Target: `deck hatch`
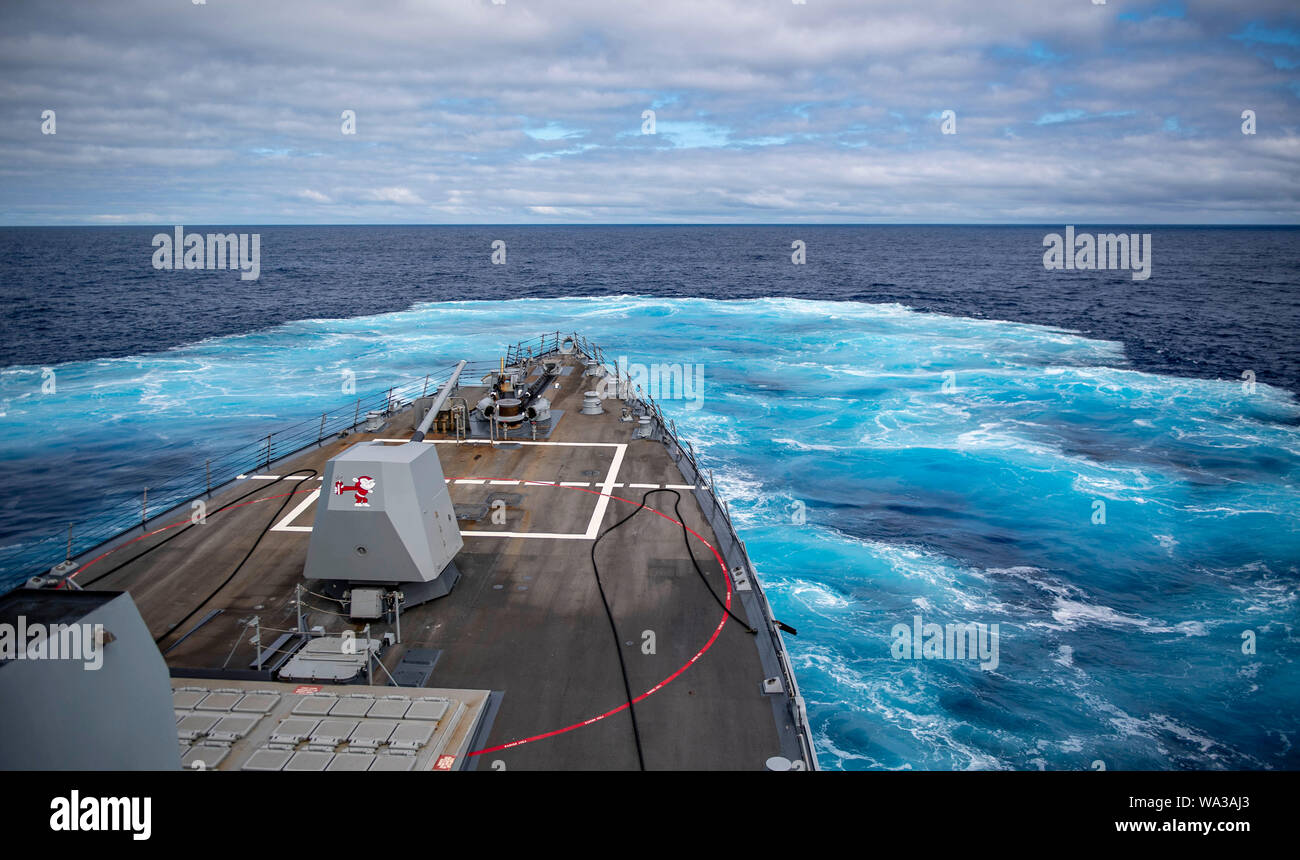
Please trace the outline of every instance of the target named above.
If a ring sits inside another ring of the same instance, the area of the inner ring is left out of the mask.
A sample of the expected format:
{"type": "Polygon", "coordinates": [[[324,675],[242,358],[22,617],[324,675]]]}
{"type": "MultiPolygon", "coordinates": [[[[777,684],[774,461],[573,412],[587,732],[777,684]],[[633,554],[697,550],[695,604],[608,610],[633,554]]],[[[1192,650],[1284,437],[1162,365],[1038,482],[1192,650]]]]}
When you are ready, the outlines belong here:
{"type": "Polygon", "coordinates": [[[317,727],[320,721],[316,719],[290,717],[282,721],[278,727],[274,730],[270,738],[272,742],[287,744],[297,744],[312,734],[317,727]]]}
{"type": "Polygon", "coordinates": [[[305,716],[323,716],[327,714],[337,701],[337,697],[332,695],[318,695],[308,695],[294,705],[292,713],[305,716]]]}

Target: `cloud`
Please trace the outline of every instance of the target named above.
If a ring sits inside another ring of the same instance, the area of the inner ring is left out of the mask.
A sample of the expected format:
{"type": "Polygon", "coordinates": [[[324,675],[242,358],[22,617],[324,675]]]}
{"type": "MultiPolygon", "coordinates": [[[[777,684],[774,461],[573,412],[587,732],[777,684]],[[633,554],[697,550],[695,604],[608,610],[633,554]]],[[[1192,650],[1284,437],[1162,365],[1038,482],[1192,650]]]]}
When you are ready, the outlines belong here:
{"type": "Polygon", "coordinates": [[[11,4],[0,37],[0,223],[83,223],[178,213],[212,223],[396,222],[663,221],[1013,221],[1086,216],[1097,221],[1300,221],[1300,173],[1293,168],[1300,135],[1300,18],[1292,0],[1117,4],[926,0],[897,4],[820,0],[806,4],[679,0],[550,0],[544,5],[463,0],[338,2],[224,0],[205,4],[74,0],[60,5],[11,4]],[[942,135],[937,111],[955,110],[958,134],[942,135]],[[1258,135],[1242,135],[1240,113],[1257,111],[1258,135]],[[41,135],[41,113],[57,111],[57,134],[41,135]],[[640,133],[645,109],[656,111],[657,135],[640,133]],[[356,134],[343,134],[342,111],[356,112],[356,134]]]}
{"type": "Polygon", "coordinates": [[[362,195],[364,199],[372,201],[400,204],[404,205],[419,204],[423,202],[417,194],[408,188],[402,187],[387,187],[365,191],[362,195]]]}

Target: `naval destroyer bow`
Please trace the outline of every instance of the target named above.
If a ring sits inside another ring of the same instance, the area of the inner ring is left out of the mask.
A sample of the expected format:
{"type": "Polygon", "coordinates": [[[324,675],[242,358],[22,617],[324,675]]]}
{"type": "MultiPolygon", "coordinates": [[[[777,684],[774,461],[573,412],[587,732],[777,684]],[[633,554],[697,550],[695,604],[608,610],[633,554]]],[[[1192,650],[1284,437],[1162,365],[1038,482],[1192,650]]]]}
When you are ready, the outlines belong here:
{"type": "Polygon", "coordinates": [[[747,553],[697,456],[653,398],[608,364],[601,349],[579,335],[556,332],[514,346],[490,361],[469,361],[384,393],[381,404],[355,403],[267,439],[214,475],[209,461],[198,493],[154,494],[156,511],[79,552],[0,600],[0,621],[88,631],[83,643],[103,661],[96,673],[60,660],[11,659],[0,665],[6,726],[0,761],[3,768],[82,769],[174,768],[261,771],[529,769],[816,769],[807,719],[783,640],[747,553]]]}

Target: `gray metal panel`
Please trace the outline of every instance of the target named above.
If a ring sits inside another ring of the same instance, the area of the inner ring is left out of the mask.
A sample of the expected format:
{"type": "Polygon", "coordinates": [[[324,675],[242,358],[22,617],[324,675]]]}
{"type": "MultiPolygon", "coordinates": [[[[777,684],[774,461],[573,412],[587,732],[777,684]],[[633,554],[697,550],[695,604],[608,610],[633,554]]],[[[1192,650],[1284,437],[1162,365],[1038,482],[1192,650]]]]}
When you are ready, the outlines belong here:
{"type": "Polygon", "coordinates": [[[334,695],[306,695],[292,707],[292,713],[297,715],[325,716],[338,700],[334,695]]]}
{"type": "Polygon", "coordinates": [[[328,718],[320,721],[319,725],[311,732],[310,743],[320,745],[336,745],[347,739],[359,722],[353,719],[340,719],[328,718]]]}
{"type": "Polygon", "coordinates": [[[254,752],[243,765],[241,769],[251,771],[281,771],[294,753],[290,750],[262,748],[254,752]]]}
{"type": "Polygon", "coordinates": [[[349,745],[365,748],[374,748],[387,741],[399,723],[393,720],[381,720],[363,719],[349,736],[349,745]]]}
{"type": "Polygon", "coordinates": [[[408,720],[415,719],[436,721],[441,719],[445,714],[448,708],[448,702],[443,699],[423,698],[412,703],[405,716],[408,720]]]}
{"type": "Polygon", "coordinates": [[[381,754],[376,756],[369,771],[409,771],[414,768],[417,757],[386,754],[381,754]]]}
{"type": "Polygon", "coordinates": [[[243,693],[233,693],[221,691],[213,691],[206,696],[195,706],[195,710],[208,711],[230,711],[243,697],[243,693]]]}
{"type": "Polygon", "coordinates": [[[435,729],[435,725],[429,722],[404,722],[399,724],[388,739],[389,745],[395,749],[416,750],[428,743],[435,729]]]}
{"type": "Polygon", "coordinates": [[[231,747],[205,744],[192,746],[181,762],[182,767],[188,769],[214,769],[229,755],[231,747]],[[196,766],[200,761],[202,765],[196,766]]]}
{"type": "Polygon", "coordinates": [[[355,717],[359,718],[365,716],[375,700],[370,696],[347,696],[338,700],[328,712],[330,717],[355,717]]]}
{"type": "Polygon", "coordinates": [[[297,744],[312,734],[318,725],[320,721],[313,718],[295,718],[284,719],[275,729],[269,738],[273,742],[291,744],[297,744]]]}
{"type": "Polygon", "coordinates": [[[184,688],[173,691],[173,708],[179,710],[191,710],[207,695],[207,691],[196,689],[187,689],[184,688]]]}
{"type": "Polygon", "coordinates": [[[336,754],[325,770],[332,771],[365,771],[369,769],[377,756],[371,753],[344,752],[336,754]]]}
{"type": "Polygon", "coordinates": [[[408,709],[410,704],[409,700],[403,697],[393,697],[375,700],[365,716],[372,718],[401,719],[408,709]]]}
{"type": "Polygon", "coordinates": [[[182,739],[192,740],[203,736],[221,719],[220,714],[193,714],[182,719],[177,725],[177,734],[182,739]]]}
{"type": "Polygon", "coordinates": [[[251,713],[264,714],[269,712],[279,702],[280,694],[273,692],[256,691],[246,695],[232,710],[238,713],[251,713]]]}
{"type": "Polygon", "coordinates": [[[285,766],[284,771],[324,771],[334,757],[333,753],[310,751],[300,751],[295,753],[285,766]]]}
{"type": "Polygon", "coordinates": [[[384,588],[352,588],[350,595],[349,616],[354,619],[378,619],[384,615],[384,588]]]}
{"type": "Polygon", "coordinates": [[[233,742],[245,736],[260,719],[260,715],[230,715],[223,718],[208,732],[208,736],[214,740],[233,742]]]}
{"type": "Polygon", "coordinates": [[[180,766],[170,673],[131,597],[127,593],[21,589],[0,599],[0,622],[12,623],[16,615],[24,615],[29,623],[44,622],[52,614],[65,623],[99,625],[114,638],[100,650],[103,665],[91,672],[78,660],[10,660],[0,665],[0,770],[177,770],[180,766]]]}

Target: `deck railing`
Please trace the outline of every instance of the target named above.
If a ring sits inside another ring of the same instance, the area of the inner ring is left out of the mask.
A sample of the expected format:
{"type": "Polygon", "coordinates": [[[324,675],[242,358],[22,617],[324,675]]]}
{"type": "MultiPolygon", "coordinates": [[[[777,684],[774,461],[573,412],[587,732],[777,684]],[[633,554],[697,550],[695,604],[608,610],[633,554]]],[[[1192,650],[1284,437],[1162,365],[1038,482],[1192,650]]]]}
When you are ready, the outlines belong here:
{"type": "MultiPolygon", "coordinates": [[[[745,571],[765,615],[772,618],[770,606],[758,580],[744,543],[735,530],[726,501],[717,493],[711,470],[706,481],[693,445],[680,437],[674,421],[665,416],[660,406],[648,392],[633,384],[630,374],[619,378],[617,368],[612,368],[617,383],[627,395],[624,399],[652,418],[656,433],[683,474],[695,487],[694,494],[720,543],[719,550],[732,572],[738,567],[745,571]]],[[[557,331],[515,344],[507,351],[507,363],[512,364],[556,354],[580,354],[596,361],[609,372],[612,367],[605,359],[603,350],[577,333],[563,333],[557,331]]],[[[791,709],[806,767],[817,770],[816,754],[811,744],[806,711],[781,634],[770,625],[764,625],[772,642],[792,704],[791,709]]]]}
{"type": "MultiPolygon", "coordinates": [[[[134,501],[118,505],[119,511],[88,524],[69,524],[65,551],[51,555],[45,563],[32,569],[29,575],[45,574],[57,562],[86,554],[138,529],[145,529],[151,520],[211,494],[240,477],[264,471],[278,461],[363,425],[371,414],[390,416],[407,408],[418,398],[434,393],[450,376],[455,365],[412,379],[407,379],[380,390],[372,391],[339,404],[331,409],[268,433],[235,449],[216,454],[179,473],[143,481],[134,501]]],[[[486,371],[493,363],[471,362],[462,378],[486,371]]]]}

